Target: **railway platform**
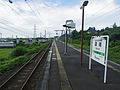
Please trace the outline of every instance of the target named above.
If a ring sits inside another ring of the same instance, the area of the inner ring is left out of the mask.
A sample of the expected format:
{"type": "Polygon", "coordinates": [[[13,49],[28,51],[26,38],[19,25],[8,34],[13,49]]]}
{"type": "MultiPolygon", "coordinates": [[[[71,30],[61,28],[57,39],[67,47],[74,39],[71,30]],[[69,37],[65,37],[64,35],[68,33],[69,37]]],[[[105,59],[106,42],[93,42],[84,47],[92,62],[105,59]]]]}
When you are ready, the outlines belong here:
{"type": "Polygon", "coordinates": [[[48,90],[120,90],[120,74],[119,69],[112,68],[108,67],[107,78],[107,83],[105,84],[103,83],[104,71],[104,66],[103,66],[98,63],[94,61],[92,61],[92,70],[89,70],[88,67],[89,55],[87,53],[83,55],[83,63],[81,67],[80,64],[80,53],[78,49],[79,48],[76,48],[68,47],[68,51],[67,55],[64,55],[64,44],[61,42],[55,41],[53,47],[53,52],[51,62],[50,71],[48,87],[49,87],[48,90]]]}

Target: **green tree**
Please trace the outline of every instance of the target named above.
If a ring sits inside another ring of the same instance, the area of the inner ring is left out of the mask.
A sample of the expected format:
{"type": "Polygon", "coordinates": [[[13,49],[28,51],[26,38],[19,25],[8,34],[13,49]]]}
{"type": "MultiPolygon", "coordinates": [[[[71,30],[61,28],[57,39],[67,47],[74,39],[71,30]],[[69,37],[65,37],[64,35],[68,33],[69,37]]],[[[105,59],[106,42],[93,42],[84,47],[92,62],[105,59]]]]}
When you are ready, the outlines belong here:
{"type": "Polygon", "coordinates": [[[113,28],[116,28],[117,26],[116,21],[113,25],[113,28]]]}
{"type": "Polygon", "coordinates": [[[74,39],[78,39],[79,32],[76,30],[75,29],[72,33],[72,38],[74,39]]]}

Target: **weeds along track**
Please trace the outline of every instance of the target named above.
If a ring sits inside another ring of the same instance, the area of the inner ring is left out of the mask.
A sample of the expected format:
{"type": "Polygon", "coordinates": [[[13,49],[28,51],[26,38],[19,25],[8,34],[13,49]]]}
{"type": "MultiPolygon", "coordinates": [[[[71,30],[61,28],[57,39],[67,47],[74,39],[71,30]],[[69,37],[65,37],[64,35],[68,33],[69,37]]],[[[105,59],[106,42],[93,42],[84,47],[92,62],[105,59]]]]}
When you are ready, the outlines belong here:
{"type": "Polygon", "coordinates": [[[28,62],[24,65],[13,75],[0,86],[0,90],[35,90],[37,86],[37,84],[39,80],[41,72],[47,56],[49,49],[51,45],[51,43],[47,46],[35,56],[28,62]]]}

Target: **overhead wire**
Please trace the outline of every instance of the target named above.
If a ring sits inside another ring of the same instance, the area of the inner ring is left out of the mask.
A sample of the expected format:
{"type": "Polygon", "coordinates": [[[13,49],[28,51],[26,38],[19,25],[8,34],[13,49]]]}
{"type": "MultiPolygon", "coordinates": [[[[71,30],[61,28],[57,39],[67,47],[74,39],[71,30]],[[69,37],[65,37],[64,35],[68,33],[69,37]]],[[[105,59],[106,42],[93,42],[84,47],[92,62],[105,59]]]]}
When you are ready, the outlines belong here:
{"type": "MultiPolygon", "coordinates": [[[[10,24],[12,25],[16,25],[15,24],[8,21],[4,19],[0,19],[1,20],[5,21],[10,24]]],[[[20,29],[19,29],[21,32],[26,33],[26,32],[25,32],[21,30],[20,30],[21,29],[25,30],[25,29],[21,27],[20,29]]],[[[7,25],[7,24],[0,22],[1,23],[7,25]]],[[[28,33],[26,34],[31,34],[29,33],[27,32],[28,33]]],[[[15,28],[14,26],[13,28],[15,28]]],[[[10,25],[9,24],[9,26],[10,26],[10,25]]],[[[19,27],[18,26],[18,28],[19,28],[19,27]]]]}
{"type": "Polygon", "coordinates": [[[39,18],[38,16],[34,10],[31,6],[27,1],[28,0],[25,0],[25,1],[27,5],[31,10],[34,14],[35,16],[39,18]]]}
{"type": "MultiPolygon", "coordinates": [[[[14,11],[17,15],[21,16],[21,18],[25,20],[17,11],[5,2],[3,2],[5,6],[6,5],[14,11]]],[[[15,24],[8,21],[4,19],[2,19],[2,20],[10,23],[14,25],[15,25],[15,24]]],[[[19,32],[22,31],[20,32],[24,32],[19,29],[20,30],[19,32]]],[[[24,33],[26,33],[25,31],[24,33]]],[[[16,6],[15,5],[15,7],[16,7],[16,6]]],[[[2,22],[2,24],[3,24],[3,23],[2,22]]],[[[9,27],[10,27],[10,26],[9,25],[9,27]]],[[[14,27],[13,26],[13,28],[14,28],[14,27]]]]}
{"type": "MultiPolygon", "coordinates": [[[[12,26],[10,26],[4,23],[0,22],[2,25],[9,27],[15,30],[19,30],[18,32],[23,34],[21,35],[27,36],[27,37],[29,36],[24,33],[26,32],[23,32],[18,29],[12,26]]],[[[16,32],[18,31],[14,31],[16,32]]]]}
{"type": "MultiPolygon", "coordinates": [[[[118,11],[120,7],[117,7],[103,14],[102,13],[98,16],[94,18],[94,21],[93,19],[91,20],[88,19],[86,22],[88,24],[89,23],[93,23],[99,20],[103,17],[109,15],[107,14],[111,15],[112,13],[109,12],[115,12],[117,10],[118,11]]],[[[105,7],[103,7],[95,12],[95,13],[89,16],[89,18],[94,16],[98,14],[97,13],[103,12],[105,9],[105,8],[109,7],[112,3],[110,1],[106,7],[105,3],[103,6],[105,7]],[[111,4],[110,5],[110,3],[111,3],[111,4]]],[[[94,4],[93,1],[92,4],[94,4]]]]}
{"type": "Polygon", "coordinates": [[[85,23],[92,23],[97,21],[103,17],[104,16],[108,15],[109,13],[109,15],[114,14],[110,12],[115,12],[115,10],[119,11],[120,7],[120,6],[118,7],[117,7],[103,14],[99,15],[100,18],[97,18],[97,17],[93,20],[85,23]]]}
{"type": "MultiPolygon", "coordinates": [[[[36,11],[39,15],[40,17],[41,15],[37,8],[35,7],[34,7],[36,11]]],[[[32,0],[31,1],[33,4],[35,6],[35,2],[32,0]]]]}
{"type": "Polygon", "coordinates": [[[12,7],[5,2],[4,3],[3,1],[4,5],[7,5],[10,9],[11,7],[12,12],[13,11],[18,15],[24,20],[23,16],[19,15],[21,14],[19,13],[12,7]]]}
{"type": "MultiPolygon", "coordinates": [[[[24,35],[20,33],[13,31],[13,30],[2,27],[0,27],[2,29],[12,32],[16,34],[17,33],[18,34],[26,37],[26,35],[24,35]]],[[[29,36],[27,36],[27,37],[28,37],[29,36]]]]}
{"type": "Polygon", "coordinates": [[[43,21],[39,18],[42,17],[41,14],[37,9],[34,1],[33,0],[29,0],[32,2],[30,3],[28,3],[27,0],[25,0],[26,3],[31,10],[36,16],[36,18],[37,16],[40,21],[41,25],[41,27],[44,27],[44,24],[43,21]],[[32,4],[32,5],[29,4],[33,3],[32,4]],[[32,8],[32,6],[33,6],[33,7],[32,8]]]}
{"type": "MultiPolygon", "coordinates": [[[[43,26],[44,24],[40,18],[41,16],[40,12],[37,10],[35,6],[34,9],[35,7],[35,11],[33,8],[28,2],[29,1],[25,0],[26,3],[31,10],[34,14],[37,18],[38,16],[38,18],[43,26]],[[39,16],[40,16],[40,17],[39,18],[39,16]]],[[[34,2],[35,1],[31,0],[31,3],[35,4],[34,3],[34,2]]],[[[33,5],[33,6],[34,6],[34,5],[33,5]]]]}
{"type": "MultiPolygon", "coordinates": [[[[95,14],[91,14],[89,17],[96,15],[96,13],[99,13],[104,11],[105,9],[106,8],[112,4],[110,1],[106,7],[105,3],[103,6],[105,6],[95,12],[93,13],[95,14]]],[[[93,1],[92,4],[94,4],[93,1]]],[[[95,0],[94,1],[95,3],[95,0]]]]}
{"type": "MultiPolygon", "coordinates": [[[[42,17],[40,12],[39,11],[36,7],[34,0],[31,0],[31,2],[32,2],[35,9],[35,10],[40,17],[42,17]]],[[[41,22],[43,25],[45,24],[41,21],[41,22]]]]}

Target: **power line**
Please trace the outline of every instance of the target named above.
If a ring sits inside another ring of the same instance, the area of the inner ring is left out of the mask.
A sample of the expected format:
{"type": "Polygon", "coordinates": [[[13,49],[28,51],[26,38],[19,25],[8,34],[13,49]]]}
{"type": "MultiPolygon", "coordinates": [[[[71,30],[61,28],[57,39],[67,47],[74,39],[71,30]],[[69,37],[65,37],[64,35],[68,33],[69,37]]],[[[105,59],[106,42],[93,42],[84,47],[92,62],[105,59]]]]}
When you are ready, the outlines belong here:
{"type": "MultiPolygon", "coordinates": [[[[36,9],[36,7],[34,7],[37,13],[41,16],[40,12],[36,9]]],[[[32,0],[31,1],[33,4],[35,6],[34,1],[32,0]]]]}
{"type": "Polygon", "coordinates": [[[118,11],[120,9],[120,5],[119,7],[117,7],[101,15],[99,15],[100,18],[97,18],[96,16],[96,19],[88,21],[87,23],[92,23],[99,20],[100,19],[101,19],[101,17],[108,15],[108,14],[111,15],[112,13],[111,12],[115,11],[113,12],[115,12],[116,9],[118,11]],[[109,14],[110,12],[111,14],[109,14]]]}
{"type": "MultiPolygon", "coordinates": [[[[13,29],[16,30],[19,30],[19,33],[20,31],[21,30],[17,29],[14,27],[8,25],[1,22],[0,23],[13,29]]],[[[24,34],[23,34],[21,35],[28,36],[24,34]]],[[[26,32],[21,32],[21,33],[25,33],[26,32]]],[[[15,32],[16,32],[17,31],[15,31],[15,32]]]]}
{"type": "Polygon", "coordinates": [[[1,22],[0,23],[11,28],[14,28],[15,30],[19,30],[19,32],[25,33],[27,32],[21,31],[21,30],[14,27],[1,22]]]}
{"type": "MultiPolygon", "coordinates": [[[[107,7],[104,3],[104,7],[98,10],[93,14],[88,17],[94,16],[97,12],[98,13],[103,12],[105,9],[106,8],[112,4],[110,1],[107,5],[107,7]],[[110,5],[110,3],[111,3],[111,4],[110,5]]],[[[94,2],[95,2],[95,1],[94,0],[94,2]]],[[[94,4],[94,3],[93,2],[93,4],[94,4]]]]}
{"type": "Polygon", "coordinates": [[[32,8],[28,2],[26,1],[28,0],[25,0],[26,3],[31,10],[34,14],[34,15],[38,17],[36,13],[32,8]]]}
{"type": "MultiPolygon", "coordinates": [[[[7,22],[11,24],[17,26],[15,24],[8,21],[4,19],[0,19],[7,22]]],[[[33,35],[31,33],[25,32],[19,29],[20,31],[24,33],[30,34],[33,35]]],[[[11,26],[10,26],[4,23],[0,22],[2,24],[6,25],[10,27],[13,27],[11,26]]],[[[26,30],[24,28],[20,27],[21,29],[26,30]]],[[[14,26],[13,28],[15,28],[14,26]]],[[[18,28],[19,28],[19,27],[18,26],[18,28]]],[[[18,30],[18,29],[17,28],[17,30],[18,30]]]]}
{"type": "Polygon", "coordinates": [[[2,29],[15,33],[15,34],[18,33],[19,35],[26,36],[26,35],[21,34],[10,29],[4,28],[5,27],[0,27],[2,29]]]}
{"type": "Polygon", "coordinates": [[[4,1],[3,0],[4,5],[7,5],[10,9],[11,7],[12,12],[13,11],[18,15],[24,20],[24,17],[19,14],[21,13],[19,13],[13,8],[4,1]]]}
{"type": "MultiPolygon", "coordinates": [[[[22,18],[23,20],[28,21],[24,16],[23,18],[23,14],[22,16],[19,12],[19,14],[22,18]]],[[[12,5],[14,5],[16,9],[21,10],[14,4],[12,5]]]]}
{"type": "MultiPolygon", "coordinates": [[[[40,12],[34,7],[35,8],[35,10],[31,7],[31,5],[27,2],[27,0],[25,0],[26,3],[31,10],[37,18],[38,17],[39,20],[41,21],[42,25],[44,25],[44,23],[40,20],[39,16],[41,16],[40,12]],[[37,14],[39,14],[37,15],[37,14]],[[40,15],[38,16],[38,15],[40,15]]],[[[33,4],[34,3],[33,0],[31,0],[33,4]]],[[[34,6],[34,5],[33,6],[34,6]]]]}
{"type": "MultiPolygon", "coordinates": [[[[23,18],[25,20],[18,12],[5,2],[4,3],[3,1],[4,5],[6,5],[14,11],[17,15],[21,16],[21,18],[23,18]]],[[[15,25],[15,24],[8,21],[4,19],[2,19],[2,20],[10,23],[14,25],[15,25]]],[[[5,23],[0,22],[3,24],[5,23]]],[[[18,9],[16,6],[15,7],[18,9]]],[[[21,32],[23,32],[22,30],[21,32]]],[[[25,33],[25,32],[24,31],[24,33],[25,33]]]]}

